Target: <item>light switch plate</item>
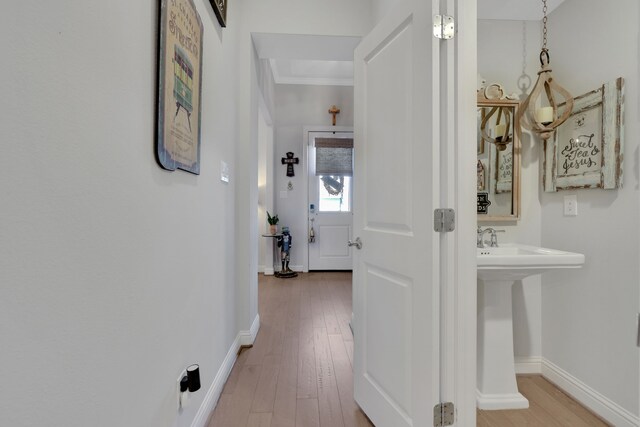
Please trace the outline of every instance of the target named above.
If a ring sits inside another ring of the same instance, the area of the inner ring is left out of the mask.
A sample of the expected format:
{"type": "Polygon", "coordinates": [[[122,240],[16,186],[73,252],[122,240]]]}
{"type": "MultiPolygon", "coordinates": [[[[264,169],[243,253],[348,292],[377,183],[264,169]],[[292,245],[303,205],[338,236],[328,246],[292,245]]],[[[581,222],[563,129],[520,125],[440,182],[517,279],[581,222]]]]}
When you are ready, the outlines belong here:
{"type": "Polygon", "coordinates": [[[567,195],[569,196],[564,196],[564,216],[577,216],[578,214],[577,195],[567,195]]]}
{"type": "Polygon", "coordinates": [[[229,183],[229,178],[230,180],[229,173],[229,166],[225,161],[221,161],[220,171],[220,179],[222,182],[229,183]]]}
{"type": "Polygon", "coordinates": [[[284,190],[285,191],[280,191],[280,198],[283,199],[287,199],[288,197],[288,191],[284,190]]]}

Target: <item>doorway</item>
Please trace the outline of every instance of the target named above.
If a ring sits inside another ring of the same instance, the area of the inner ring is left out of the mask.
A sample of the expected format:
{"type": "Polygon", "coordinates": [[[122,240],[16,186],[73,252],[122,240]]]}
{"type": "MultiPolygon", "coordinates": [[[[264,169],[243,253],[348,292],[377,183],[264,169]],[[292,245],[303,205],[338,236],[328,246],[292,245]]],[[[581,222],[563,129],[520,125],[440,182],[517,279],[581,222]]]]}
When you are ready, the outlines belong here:
{"type": "Polygon", "coordinates": [[[352,239],[353,211],[353,132],[337,132],[329,130],[307,133],[308,191],[308,219],[309,223],[308,254],[308,262],[309,270],[352,270],[352,250],[346,243],[352,239]]]}

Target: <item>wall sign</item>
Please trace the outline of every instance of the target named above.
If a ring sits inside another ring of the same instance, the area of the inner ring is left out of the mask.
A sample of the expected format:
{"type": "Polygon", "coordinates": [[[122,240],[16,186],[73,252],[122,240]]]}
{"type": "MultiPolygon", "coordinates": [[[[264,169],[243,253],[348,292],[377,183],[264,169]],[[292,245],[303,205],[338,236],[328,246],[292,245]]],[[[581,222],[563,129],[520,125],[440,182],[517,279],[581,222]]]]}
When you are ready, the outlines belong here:
{"type": "Polygon", "coordinates": [[[159,57],[158,124],[157,158],[162,167],[169,170],[181,169],[196,174],[200,174],[201,108],[203,24],[191,0],[161,0],[160,45],[159,57]]]}
{"type": "Polygon", "coordinates": [[[219,23],[221,27],[226,27],[227,13],[227,6],[228,0],[210,0],[213,9],[219,23]]]}
{"type": "Polygon", "coordinates": [[[509,144],[508,149],[502,151],[496,150],[496,186],[495,190],[496,194],[509,193],[512,191],[513,169],[513,151],[509,144]]]}
{"type": "Polygon", "coordinates": [[[557,129],[553,140],[548,140],[545,146],[544,186],[547,193],[563,189],[594,188],[612,189],[621,188],[623,179],[624,125],[624,78],[619,78],[576,98],[572,114],[566,122],[557,129]]]}
{"type": "Polygon", "coordinates": [[[477,193],[477,214],[487,214],[488,212],[488,208],[491,204],[491,203],[488,198],[488,193],[477,193]]]}

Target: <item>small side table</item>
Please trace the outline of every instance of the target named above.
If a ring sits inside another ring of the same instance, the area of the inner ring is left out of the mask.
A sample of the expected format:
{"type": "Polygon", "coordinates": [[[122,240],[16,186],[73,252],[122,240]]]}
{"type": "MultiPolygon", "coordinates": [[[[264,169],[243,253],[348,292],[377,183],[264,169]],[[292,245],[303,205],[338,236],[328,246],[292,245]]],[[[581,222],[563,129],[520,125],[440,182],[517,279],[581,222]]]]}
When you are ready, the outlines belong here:
{"type": "Polygon", "coordinates": [[[273,244],[272,242],[273,247],[272,258],[274,275],[278,276],[277,275],[276,272],[280,270],[277,269],[280,268],[279,252],[277,249],[277,243],[278,237],[282,237],[284,235],[281,233],[277,233],[275,234],[262,234],[262,237],[271,238],[273,238],[273,244]]]}

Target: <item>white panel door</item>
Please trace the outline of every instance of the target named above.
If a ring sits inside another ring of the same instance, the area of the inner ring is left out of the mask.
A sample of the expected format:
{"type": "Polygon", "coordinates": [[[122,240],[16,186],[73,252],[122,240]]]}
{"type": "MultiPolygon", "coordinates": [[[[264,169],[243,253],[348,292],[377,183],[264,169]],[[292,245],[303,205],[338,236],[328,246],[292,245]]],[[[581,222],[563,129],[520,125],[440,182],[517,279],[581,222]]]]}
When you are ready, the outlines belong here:
{"type": "Polygon", "coordinates": [[[431,35],[434,0],[407,0],[399,3],[361,43],[355,52],[355,176],[354,237],[361,237],[362,248],[354,251],[354,393],[356,401],[377,427],[433,426],[433,407],[440,401],[439,348],[439,239],[433,228],[433,210],[439,197],[439,126],[438,107],[439,91],[438,40],[431,35]]]}
{"type": "Polygon", "coordinates": [[[309,179],[309,231],[313,228],[315,237],[314,241],[309,241],[309,270],[352,270],[352,249],[346,245],[352,236],[353,213],[353,177],[334,177],[343,187],[341,192],[336,194],[335,188],[331,187],[330,180],[325,183],[320,176],[316,176],[314,138],[338,138],[353,139],[353,132],[318,132],[308,132],[309,144],[308,151],[309,179]],[[331,189],[334,194],[328,193],[331,189]]]}

